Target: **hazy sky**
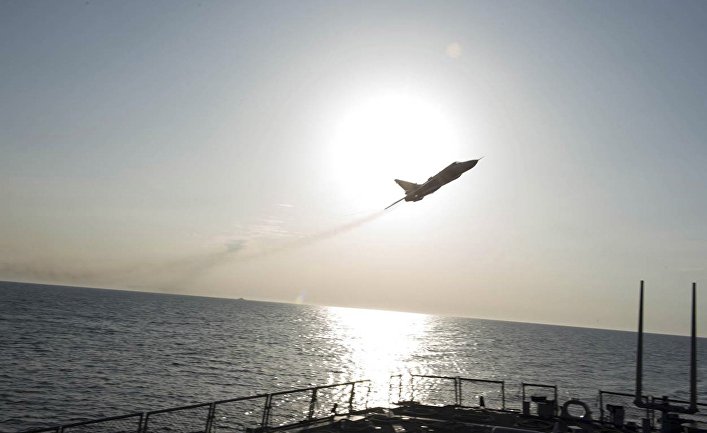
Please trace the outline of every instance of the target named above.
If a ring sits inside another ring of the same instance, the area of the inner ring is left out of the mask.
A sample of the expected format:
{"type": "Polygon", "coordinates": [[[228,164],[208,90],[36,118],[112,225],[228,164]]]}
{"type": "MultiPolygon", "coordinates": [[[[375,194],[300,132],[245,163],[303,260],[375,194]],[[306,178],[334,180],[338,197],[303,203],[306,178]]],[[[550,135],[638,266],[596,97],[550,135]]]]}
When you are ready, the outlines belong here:
{"type": "Polygon", "coordinates": [[[91,1],[0,1],[0,279],[387,309],[607,328],[635,329],[639,279],[646,279],[647,330],[687,334],[690,284],[698,283],[701,336],[707,333],[707,2],[592,1],[386,2],[259,2],[91,1]],[[377,212],[403,195],[393,178],[422,182],[450,163],[485,157],[473,170],[418,203],[402,203],[384,213],[377,212]]]}

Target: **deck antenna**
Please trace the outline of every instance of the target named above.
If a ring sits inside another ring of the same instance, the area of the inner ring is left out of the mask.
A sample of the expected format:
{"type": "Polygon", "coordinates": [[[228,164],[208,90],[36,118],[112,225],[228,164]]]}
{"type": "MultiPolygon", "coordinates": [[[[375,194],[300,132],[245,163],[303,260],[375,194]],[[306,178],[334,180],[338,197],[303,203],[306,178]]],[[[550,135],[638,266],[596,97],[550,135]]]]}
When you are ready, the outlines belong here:
{"type": "Polygon", "coordinates": [[[677,414],[693,414],[698,412],[697,401],[697,372],[696,349],[696,283],[692,283],[691,343],[690,368],[690,396],[689,407],[670,404],[669,398],[666,395],[659,399],[652,397],[649,400],[643,401],[642,390],[643,350],[643,312],[644,290],[644,281],[641,279],[640,290],[638,334],[636,365],[636,391],[634,403],[637,407],[656,410],[661,412],[661,433],[671,433],[680,432],[680,421],[677,414]]]}
{"type": "Polygon", "coordinates": [[[643,317],[644,295],[644,281],[641,279],[640,284],[639,311],[638,324],[638,333],[636,363],[636,381],[634,405],[639,406],[643,403],[642,398],[642,382],[643,360],[643,317]]]}
{"type": "Polygon", "coordinates": [[[691,331],[691,353],[690,376],[690,404],[689,409],[690,413],[694,413],[698,412],[697,403],[697,375],[696,342],[696,283],[692,282],[692,308],[691,331]]]}

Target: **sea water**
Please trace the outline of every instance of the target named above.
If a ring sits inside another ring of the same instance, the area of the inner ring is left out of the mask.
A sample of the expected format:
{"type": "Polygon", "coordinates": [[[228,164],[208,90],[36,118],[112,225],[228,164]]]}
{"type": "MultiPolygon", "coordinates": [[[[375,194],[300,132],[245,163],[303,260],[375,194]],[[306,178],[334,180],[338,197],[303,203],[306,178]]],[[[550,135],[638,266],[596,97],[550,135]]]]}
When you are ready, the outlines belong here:
{"type": "MultiPolygon", "coordinates": [[[[636,333],[628,332],[484,320],[405,313],[250,301],[4,282],[0,284],[0,432],[11,432],[71,422],[290,389],[364,379],[373,381],[369,405],[387,403],[391,374],[431,374],[506,381],[507,394],[519,395],[521,381],[557,385],[561,402],[573,396],[595,401],[598,390],[633,392],[636,333]]],[[[645,392],[683,399],[687,398],[689,342],[687,337],[647,334],[645,338],[645,392]]],[[[698,339],[700,401],[707,400],[706,374],[707,340],[698,339]]]]}

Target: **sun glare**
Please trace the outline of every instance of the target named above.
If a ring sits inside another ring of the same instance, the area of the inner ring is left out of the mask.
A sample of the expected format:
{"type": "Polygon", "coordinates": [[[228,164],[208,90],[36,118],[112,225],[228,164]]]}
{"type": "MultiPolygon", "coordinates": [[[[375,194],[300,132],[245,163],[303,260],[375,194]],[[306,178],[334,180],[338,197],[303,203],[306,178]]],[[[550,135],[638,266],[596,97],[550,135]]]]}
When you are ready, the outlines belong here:
{"type": "Polygon", "coordinates": [[[385,201],[395,197],[398,186],[393,183],[394,177],[416,182],[422,182],[448,162],[460,158],[460,144],[453,124],[440,105],[413,96],[398,94],[379,96],[360,101],[344,112],[335,126],[332,139],[329,144],[329,166],[331,170],[331,179],[337,183],[337,188],[346,196],[346,200],[362,207],[379,206],[385,201]]]}
{"type": "MultiPolygon", "coordinates": [[[[425,340],[430,327],[429,316],[421,314],[335,307],[328,307],[330,326],[336,340],[350,352],[350,365],[355,366],[352,377],[372,380],[371,399],[374,401],[378,399],[382,402],[387,401],[387,386],[392,374],[404,373],[408,370],[414,370],[418,368],[413,355],[419,351],[421,342],[425,340]]],[[[330,379],[332,383],[340,382],[342,378],[334,375],[330,379]]]]}

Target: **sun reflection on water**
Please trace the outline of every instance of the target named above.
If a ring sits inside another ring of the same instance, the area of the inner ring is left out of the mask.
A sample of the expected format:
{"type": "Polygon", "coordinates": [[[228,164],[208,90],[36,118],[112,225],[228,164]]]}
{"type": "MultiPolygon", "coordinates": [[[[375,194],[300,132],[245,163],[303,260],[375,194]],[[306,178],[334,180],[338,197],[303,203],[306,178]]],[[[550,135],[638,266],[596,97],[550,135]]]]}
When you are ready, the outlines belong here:
{"type": "Polygon", "coordinates": [[[338,341],[347,353],[342,370],[330,373],[329,383],[335,383],[345,381],[351,378],[371,380],[371,392],[368,404],[387,403],[390,376],[421,369],[416,360],[418,354],[424,350],[424,344],[430,328],[430,316],[421,314],[337,307],[328,307],[328,319],[333,340],[338,341]]]}

